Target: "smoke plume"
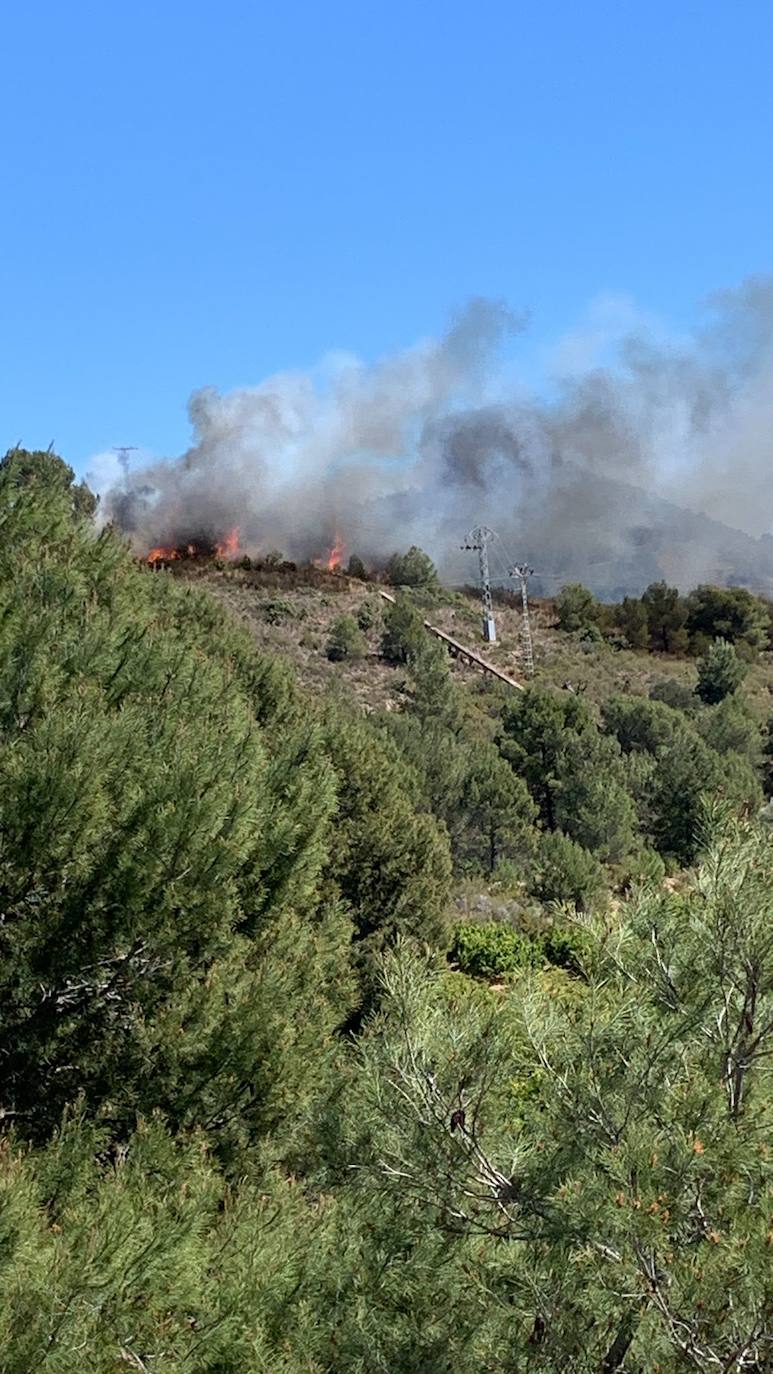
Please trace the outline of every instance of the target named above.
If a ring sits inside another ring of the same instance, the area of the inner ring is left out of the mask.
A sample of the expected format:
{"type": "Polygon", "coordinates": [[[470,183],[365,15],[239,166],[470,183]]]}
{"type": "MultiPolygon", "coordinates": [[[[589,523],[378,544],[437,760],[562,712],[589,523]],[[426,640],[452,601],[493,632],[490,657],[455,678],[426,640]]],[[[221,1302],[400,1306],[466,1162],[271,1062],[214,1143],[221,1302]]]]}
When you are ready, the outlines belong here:
{"type": "Polygon", "coordinates": [[[549,378],[548,397],[528,393],[501,364],[504,347],[526,328],[526,320],[500,302],[475,300],[454,320],[445,334],[368,367],[346,355],[333,357],[314,373],[280,373],[258,385],[223,394],[210,387],[195,392],[188,406],[195,441],[185,454],[124,475],[105,496],[103,510],[130,535],[138,552],[195,539],[214,542],[238,526],[240,547],[253,554],[275,548],[298,560],[320,556],[340,534],[348,550],[376,562],[414,542],[429,550],[448,579],[461,581],[473,571],[459,546],[470,526],[484,521],[500,533],[503,550],[534,564],[547,591],[562,579],[578,578],[608,596],[636,590],[661,575],[686,585],[702,580],[742,580],[766,590],[773,582],[772,502],[769,480],[773,428],[773,278],[757,277],[709,299],[703,323],[684,341],[663,340],[650,328],[629,329],[603,343],[604,361],[549,378]]]}

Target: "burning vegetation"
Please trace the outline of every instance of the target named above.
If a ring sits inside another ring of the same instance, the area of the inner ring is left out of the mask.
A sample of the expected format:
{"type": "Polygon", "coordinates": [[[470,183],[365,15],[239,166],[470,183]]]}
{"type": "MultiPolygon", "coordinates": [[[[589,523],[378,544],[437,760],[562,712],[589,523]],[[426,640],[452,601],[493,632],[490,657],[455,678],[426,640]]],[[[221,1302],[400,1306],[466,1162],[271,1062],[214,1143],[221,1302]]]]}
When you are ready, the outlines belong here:
{"type": "Polygon", "coordinates": [[[316,566],[330,572],[341,571],[346,553],[346,548],[342,536],[336,531],[333,543],[326,555],[322,558],[313,560],[316,566]]]}
{"type": "MultiPolygon", "coordinates": [[[[207,561],[215,559],[235,560],[241,556],[248,557],[241,546],[239,529],[235,527],[219,538],[198,534],[194,537],[151,548],[145,556],[144,561],[153,566],[162,566],[168,563],[196,561],[207,561]]],[[[346,549],[342,536],[336,531],[331,545],[324,554],[309,561],[310,565],[320,570],[333,573],[343,571],[346,549]]],[[[295,568],[296,564],[286,564],[279,554],[268,553],[260,561],[269,564],[295,568]]]]}
{"type": "Polygon", "coordinates": [[[219,558],[233,559],[239,555],[239,530],[235,527],[219,539],[214,539],[201,535],[169,545],[160,545],[152,548],[146,555],[146,561],[150,564],[163,563],[173,561],[219,558]]]}

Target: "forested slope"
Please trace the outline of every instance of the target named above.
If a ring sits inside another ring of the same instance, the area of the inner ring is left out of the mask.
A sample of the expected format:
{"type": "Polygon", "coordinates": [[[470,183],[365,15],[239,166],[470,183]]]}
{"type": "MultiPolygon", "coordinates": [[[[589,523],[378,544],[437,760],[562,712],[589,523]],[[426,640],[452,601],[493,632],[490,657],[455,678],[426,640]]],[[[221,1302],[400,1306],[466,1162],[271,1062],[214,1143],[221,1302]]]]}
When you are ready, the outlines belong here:
{"type": "Polygon", "coordinates": [[[518,699],[461,688],[407,597],[386,617],[382,649],[406,674],[401,710],[363,715],[337,694],[310,694],[205,592],[140,568],[111,530],[95,533],[89,496],[58,458],[13,452],[0,465],[0,986],[3,1139],[0,1166],[0,1368],[8,1374],[215,1371],[219,1374],[406,1371],[770,1369],[771,1359],[770,1049],[773,1025],[771,834],[760,814],[769,777],[766,735],[734,689],[685,709],[643,697],[611,696],[604,707],[539,686],[518,699]],[[452,895],[460,880],[503,895],[507,919],[459,924],[452,895]]]}

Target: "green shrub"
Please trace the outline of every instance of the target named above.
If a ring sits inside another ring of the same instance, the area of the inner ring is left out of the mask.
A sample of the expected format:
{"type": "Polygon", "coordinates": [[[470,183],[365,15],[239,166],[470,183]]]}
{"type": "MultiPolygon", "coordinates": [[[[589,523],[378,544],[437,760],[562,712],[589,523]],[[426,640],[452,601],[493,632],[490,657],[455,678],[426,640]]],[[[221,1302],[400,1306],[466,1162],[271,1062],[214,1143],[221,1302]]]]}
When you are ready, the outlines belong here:
{"type": "Polygon", "coordinates": [[[658,681],[653,685],[649,693],[649,700],[661,702],[674,709],[692,713],[697,707],[694,691],[685,684],[675,679],[667,678],[658,681]]]}
{"type": "Polygon", "coordinates": [[[722,639],[716,639],[698,665],[698,681],[696,692],[699,698],[707,705],[715,705],[734,693],[742,682],[746,672],[746,666],[741,660],[732,644],[722,639]]]}
{"type": "Polygon", "coordinates": [[[535,895],[545,902],[569,902],[581,909],[587,908],[601,893],[605,886],[605,875],[601,864],[590,852],[561,832],[557,831],[542,835],[539,845],[532,888],[535,895]]]}
{"type": "Polygon", "coordinates": [[[348,560],[347,571],[348,576],[364,581],[367,580],[367,570],[362,558],[353,553],[348,560]]]}
{"type": "Polygon", "coordinates": [[[361,658],[367,650],[367,645],[363,635],[353,617],[344,614],[336,620],[333,624],[327,646],[327,657],[332,661],[351,660],[361,658]]]}
{"type": "Polygon", "coordinates": [[[580,583],[567,583],[561,589],[556,599],[556,609],[559,625],[562,630],[571,633],[586,631],[597,625],[599,609],[592,592],[580,583]]]}
{"type": "Polygon", "coordinates": [[[360,630],[367,633],[381,622],[382,614],[380,601],[376,597],[368,596],[359,607],[356,618],[360,630]]]}
{"type": "Polygon", "coordinates": [[[291,602],[283,598],[275,598],[265,602],[262,607],[262,613],[266,621],[270,624],[280,624],[290,619],[298,618],[298,612],[291,602]]]}
{"type": "Polygon", "coordinates": [[[386,572],[388,580],[393,586],[407,586],[419,588],[434,589],[439,585],[437,571],[432,561],[426,553],[416,546],[412,546],[405,554],[394,553],[388,561],[386,572]]]}
{"type": "Polygon", "coordinates": [[[586,932],[579,926],[567,928],[553,927],[542,937],[541,944],[545,959],[552,965],[578,975],[582,974],[588,956],[589,946],[586,932]]]}
{"type": "Polygon", "coordinates": [[[499,979],[527,968],[537,968],[546,963],[574,974],[582,974],[588,954],[588,942],[586,934],[580,927],[552,927],[546,932],[530,936],[504,923],[493,921],[484,923],[465,922],[456,927],[450,953],[451,960],[458,965],[460,971],[470,976],[485,979],[499,979]]]}
{"type": "Polygon", "coordinates": [[[521,969],[540,966],[542,952],[539,944],[507,925],[492,922],[487,924],[463,923],[456,927],[450,955],[462,971],[471,976],[490,979],[504,977],[521,969]]]}

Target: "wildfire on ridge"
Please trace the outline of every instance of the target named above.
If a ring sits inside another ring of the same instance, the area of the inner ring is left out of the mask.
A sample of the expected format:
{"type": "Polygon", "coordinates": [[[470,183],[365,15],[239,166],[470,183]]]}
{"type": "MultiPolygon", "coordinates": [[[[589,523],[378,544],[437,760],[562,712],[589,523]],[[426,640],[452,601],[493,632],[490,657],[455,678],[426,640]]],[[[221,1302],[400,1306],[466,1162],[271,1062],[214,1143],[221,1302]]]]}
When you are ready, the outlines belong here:
{"type": "Polygon", "coordinates": [[[334,542],[327,555],[322,559],[315,560],[316,566],[323,568],[330,572],[340,570],[342,566],[346,551],[344,541],[341,535],[336,531],[334,542]]]}
{"type": "Polygon", "coordinates": [[[239,551],[239,531],[238,527],[233,527],[221,540],[215,543],[215,550],[216,556],[224,558],[232,558],[236,557],[239,551]]]}
{"type": "Polygon", "coordinates": [[[146,556],[146,561],[150,564],[188,559],[199,559],[216,557],[227,558],[235,558],[239,551],[239,530],[235,527],[218,540],[199,539],[176,545],[153,547],[146,556]]]}

